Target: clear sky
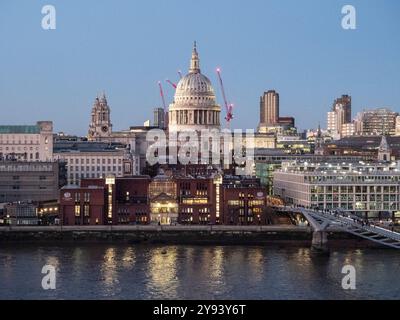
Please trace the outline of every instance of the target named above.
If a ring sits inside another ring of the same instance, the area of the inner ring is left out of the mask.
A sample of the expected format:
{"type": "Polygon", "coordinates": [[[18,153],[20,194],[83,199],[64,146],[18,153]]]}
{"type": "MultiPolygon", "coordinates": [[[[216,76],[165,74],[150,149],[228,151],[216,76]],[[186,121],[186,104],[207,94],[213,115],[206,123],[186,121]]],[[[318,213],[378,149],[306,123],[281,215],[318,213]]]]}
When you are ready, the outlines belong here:
{"type": "MultiPolygon", "coordinates": [[[[396,0],[291,0],[145,0],[87,0],[83,1],[73,0],[0,0],[0,124],[31,124],[37,120],[54,120],[55,130],[73,134],[86,134],[93,100],[98,93],[105,90],[110,104],[114,129],[123,129],[133,125],[141,125],[147,119],[152,119],[152,109],[161,104],[156,81],[168,78],[174,81],[178,80],[177,70],[187,71],[193,40],[197,40],[202,70],[213,82],[220,104],[221,96],[215,73],[215,67],[221,67],[228,97],[236,106],[233,128],[255,128],[259,120],[259,98],[264,90],[275,89],[280,93],[282,115],[295,116],[299,128],[317,127],[319,121],[325,127],[326,115],[335,97],[349,93],[353,98],[353,115],[364,108],[387,106],[400,112],[400,1],[396,0]],[[357,30],[344,30],[341,26],[341,7],[347,4],[355,5],[357,16],[357,30]],[[44,31],[41,26],[41,8],[48,3],[56,7],[57,29],[44,31]]],[[[168,103],[172,100],[173,89],[164,83],[168,103]]]]}

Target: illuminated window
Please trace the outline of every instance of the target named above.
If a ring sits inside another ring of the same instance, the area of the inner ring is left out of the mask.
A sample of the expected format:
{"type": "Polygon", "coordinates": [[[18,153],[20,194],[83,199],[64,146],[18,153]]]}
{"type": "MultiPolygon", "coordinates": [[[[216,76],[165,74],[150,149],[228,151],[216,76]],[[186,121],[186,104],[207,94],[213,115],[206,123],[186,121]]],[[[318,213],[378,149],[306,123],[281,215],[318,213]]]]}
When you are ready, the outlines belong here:
{"type": "Polygon", "coordinates": [[[80,206],[81,205],[75,205],[75,217],[79,217],[81,213],[80,206]]]}
{"type": "Polygon", "coordinates": [[[239,206],[239,200],[228,200],[228,205],[233,206],[239,206]]]}

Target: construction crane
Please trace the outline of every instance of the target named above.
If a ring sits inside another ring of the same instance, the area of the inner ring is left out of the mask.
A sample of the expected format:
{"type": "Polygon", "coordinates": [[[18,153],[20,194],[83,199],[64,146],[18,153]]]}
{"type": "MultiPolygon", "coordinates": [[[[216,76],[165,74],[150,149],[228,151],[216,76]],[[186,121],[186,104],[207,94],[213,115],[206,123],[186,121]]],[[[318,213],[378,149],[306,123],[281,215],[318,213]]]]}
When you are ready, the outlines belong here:
{"type": "Polygon", "coordinates": [[[161,82],[162,81],[158,81],[159,88],[160,92],[161,99],[162,99],[164,115],[164,126],[165,128],[168,127],[168,113],[166,104],[165,99],[163,88],[161,82]]]}
{"type": "Polygon", "coordinates": [[[168,82],[175,90],[177,87],[177,85],[170,80],[168,79],[166,79],[167,84],[168,82]]]}
{"type": "Polygon", "coordinates": [[[164,112],[168,111],[166,109],[166,105],[164,93],[162,86],[161,81],[158,81],[159,88],[160,92],[160,95],[162,100],[164,112]]]}
{"type": "Polygon", "coordinates": [[[229,104],[227,100],[223,83],[221,75],[221,71],[218,67],[216,71],[217,73],[220,85],[223,98],[226,111],[226,115],[225,118],[228,128],[230,124],[230,122],[233,118],[233,104],[229,104]]]}

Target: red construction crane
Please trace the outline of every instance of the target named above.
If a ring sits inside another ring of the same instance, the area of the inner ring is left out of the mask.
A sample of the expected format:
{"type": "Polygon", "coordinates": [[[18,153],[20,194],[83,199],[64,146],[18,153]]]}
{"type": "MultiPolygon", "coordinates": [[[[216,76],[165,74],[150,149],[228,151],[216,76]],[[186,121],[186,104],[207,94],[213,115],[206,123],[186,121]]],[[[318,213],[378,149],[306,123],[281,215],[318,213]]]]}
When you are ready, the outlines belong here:
{"type": "Polygon", "coordinates": [[[167,112],[166,104],[165,100],[164,93],[162,86],[161,81],[158,81],[159,88],[160,92],[160,95],[162,100],[164,112],[167,112]]]}
{"type": "Polygon", "coordinates": [[[161,81],[158,81],[159,88],[160,92],[161,99],[162,99],[164,115],[164,127],[167,128],[168,126],[168,112],[165,100],[164,92],[162,86],[161,81]]]}
{"type": "Polygon", "coordinates": [[[221,89],[222,94],[224,101],[226,111],[226,115],[225,119],[227,123],[228,127],[230,123],[230,122],[233,118],[233,104],[229,104],[227,100],[223,83],[221,75],[221,71],[218,67],[216,71],[217,73],[221,89]]]}
{"type": "Polygon", "coordinates": [[[166,83],[167,82],[172,86],[173,86],[174,89],[178,88],[177,87],[177,85],[168,79],[166,79],[166,83]]]}

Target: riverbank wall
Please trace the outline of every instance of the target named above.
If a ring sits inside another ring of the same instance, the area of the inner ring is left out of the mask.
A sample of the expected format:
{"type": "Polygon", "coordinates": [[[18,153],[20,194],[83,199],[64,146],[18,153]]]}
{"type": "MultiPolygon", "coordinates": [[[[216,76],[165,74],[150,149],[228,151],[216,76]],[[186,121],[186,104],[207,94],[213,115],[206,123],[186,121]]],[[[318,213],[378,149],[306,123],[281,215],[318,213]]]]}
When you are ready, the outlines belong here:
{"type": "MultiPolygon", "coordinates": [[[[273,244],[297,246],[310,245],[312,240],[312,230],[307,227],[281,225],[269,226],[159,226],[148,225],[144,226],[66,226],[0,227],[0,243],[8,242],[31,243],[57,243],[61,242],[78,243],[113,242],[136,244],[213,245],[266,245],[273,244]]],[[[371,247],[375,244],[331,227],[328,231],[328,246],[365,247],[371,247]]]]}

